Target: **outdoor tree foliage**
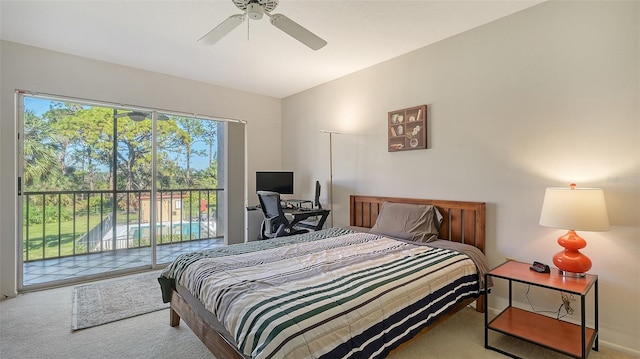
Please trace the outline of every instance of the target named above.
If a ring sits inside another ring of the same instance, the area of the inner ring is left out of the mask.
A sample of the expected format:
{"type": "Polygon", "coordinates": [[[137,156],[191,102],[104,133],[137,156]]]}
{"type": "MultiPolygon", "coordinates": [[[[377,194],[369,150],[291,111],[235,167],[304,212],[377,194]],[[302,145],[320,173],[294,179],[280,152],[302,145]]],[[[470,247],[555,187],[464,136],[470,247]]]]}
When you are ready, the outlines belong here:
{"type": "MultiPolygon", "coordinates": [[[[118,190],[150,190],[152,185],[152,120],[135,121],[127,116],[128,111],[117,109],[50,101],[48,110],[39,116],[30,109],[25,110],[24,123],[24,192],[45,191],[81,191],[112,190],[114,186],[118,190]]],[[[169,116],[168,120],[157,121],[157,185],[159,189],[217,188],[217,155],[215,151],[217,123],[213,121],[182,117],[169,116]],[[198,166],[193,165],[197,159],[198,166]]],[[[55,196],[45,196],[48,205],[57,201],[55,196]]],[[[39,200],[34,196],[34,204],[39,200]]]]}

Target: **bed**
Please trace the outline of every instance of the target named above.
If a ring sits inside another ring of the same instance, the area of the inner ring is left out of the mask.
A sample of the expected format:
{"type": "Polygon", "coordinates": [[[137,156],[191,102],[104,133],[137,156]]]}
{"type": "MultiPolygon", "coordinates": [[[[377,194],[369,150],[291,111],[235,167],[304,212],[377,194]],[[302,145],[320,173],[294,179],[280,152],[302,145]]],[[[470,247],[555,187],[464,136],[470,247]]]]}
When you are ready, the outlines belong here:
{"type": "Polygon", "coordinates": [[[487,268],[483,256],[485,245],[485,203],[352,195],[350,199],[350,227],[330,229],[294,236],[231,246],[205,252],[195,252],[181,256],[163,271],[160,281],[164,301],[170,301],[170,326],[178,326],[182,319],[218,359],[325,357],[382,358],[417,336],[424,333],[477,299],[476,311],[484,311],[482,273],[487,268]],[[421,207],[420,231],[413,228],[395,231],[399,227],[389,215],[409,208],[413,216],[414,207],[421,207]],[[424,216],[429,217],[428,231],[424,231],[424,216]]]}

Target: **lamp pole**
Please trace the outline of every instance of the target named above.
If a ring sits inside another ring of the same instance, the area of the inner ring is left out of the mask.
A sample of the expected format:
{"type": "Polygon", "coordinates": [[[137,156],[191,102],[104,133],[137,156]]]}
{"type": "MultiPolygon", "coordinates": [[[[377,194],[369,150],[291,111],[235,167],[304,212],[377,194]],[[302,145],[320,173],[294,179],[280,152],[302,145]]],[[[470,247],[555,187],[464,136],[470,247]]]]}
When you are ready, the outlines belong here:
{"type": "Polygon", "coordinates": [[[329,171],[330,178],[329,179],[329,185],[330,189],[329,192],[329,197],[331,212],[330,211],[331,223],[331,227],[335,226],[334,225],[333,214],[333,178],[332,143],[332,134],[339,134],[339,132],[332,131],[328,130],[321,130],[320,132],[329,134],[329,171]]]}

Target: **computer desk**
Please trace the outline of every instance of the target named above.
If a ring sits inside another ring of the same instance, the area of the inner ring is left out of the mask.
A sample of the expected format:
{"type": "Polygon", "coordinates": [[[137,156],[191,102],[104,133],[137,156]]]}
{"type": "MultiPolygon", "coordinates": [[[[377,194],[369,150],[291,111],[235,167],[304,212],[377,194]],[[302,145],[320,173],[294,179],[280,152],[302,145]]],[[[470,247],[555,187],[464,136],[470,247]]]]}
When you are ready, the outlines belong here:
{"type": "MultiPolygon", "coordinates": [[[[307,205],[313,206],[314,202],[310,200],[292,199],[283,200],[283,202],[287,205],[282,207],[284,208],[288,206],[291,206],[295,208],[303,207],[307,205]]],[[[310,208],[312,207],[308,207],[306,208],[310,208]]]]}
{"type": "Polygon", "coordinates": [[[292,226],[307,228],[314,230],[321,230],[323,227],[330,212],[330,210],[322,209],[294,207],[295,208],[283,208],[283,213],[293,216],[293,220],[291,223],[292,226]],[[321,217],[319,221],[314,224],[301,222],[311,217],[317,217],[317,215],[321,217]]]}

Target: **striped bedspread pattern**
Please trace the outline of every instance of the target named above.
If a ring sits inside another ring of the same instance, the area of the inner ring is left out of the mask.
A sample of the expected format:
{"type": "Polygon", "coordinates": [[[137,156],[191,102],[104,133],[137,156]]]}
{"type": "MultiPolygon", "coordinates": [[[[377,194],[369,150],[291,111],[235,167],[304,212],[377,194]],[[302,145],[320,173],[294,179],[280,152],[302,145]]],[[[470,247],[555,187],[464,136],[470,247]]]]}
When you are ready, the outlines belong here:
{"type": "Polygon", "coordinates": [[[241,245],[233,245],[198,251],[182,254],[168,266],[163,271],[161,276],[170,279],[180,280],[181,276],[185,269],[193,263],[206,258],[215,258],[248,253],[306,242],[343,235],[349,233],[354,233],[350,230],[336,227],[319,231],[311,232],[299,235],[245,243],[241,245]]]}
{"type": "Polygon", "coordinates": [[[241,352],[253,358],[383,358],[391,350],[433,321],[438,315],[461,300],[478,293],[477,269],[468,256],[455,251],[415,245],[367,233],[348,233],[337,237],[297,240],[295,245],[272,245],[257,251],[250,251],[233,255],[207,256],[182,267],[179,283],[188,289],[214,314],[235,339],[241,352]]]}

